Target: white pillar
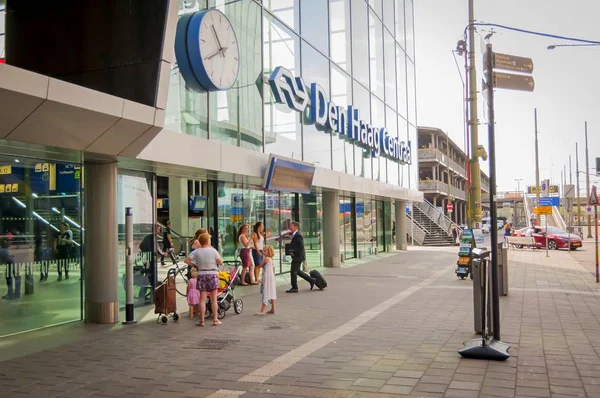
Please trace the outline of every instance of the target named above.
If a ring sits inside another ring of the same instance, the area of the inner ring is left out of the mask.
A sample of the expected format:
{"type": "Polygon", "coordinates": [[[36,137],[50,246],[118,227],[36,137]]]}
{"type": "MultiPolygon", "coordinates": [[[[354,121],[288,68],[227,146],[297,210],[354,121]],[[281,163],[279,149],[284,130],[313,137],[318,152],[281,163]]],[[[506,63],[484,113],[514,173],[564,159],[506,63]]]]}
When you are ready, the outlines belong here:
{"type": "Polygon", "coordinates": [[[84,243],[85,279],[85,322],[105,324],[119,322],[118,288],[119,284],[118,265],[118,249],[117,192],[117,162],[107,164],[85,164],[85,180],[84,243]]]}
{"type": "Polygon", "coordinates": [[[339,195],[337,192],[323,192],[322,196],[323,218],[323,249],[324,267],[340,267],[340,244],[339,233],[340,228],[339,223],[339,214],[340,210],[339,195]]]}
{"type": "Polygon", "coordinates": [[[406,209],[406,200],[396,200],[395,205],[396,240],[396,250],[400,250],[404,251],[407,250],[407,232],[406,209]]]}
{"type": "Polygon", "coordinates": [[[177,233],[183,236],[190,236],[194,234],[189,232],[188,209],[188,180],[185,178],[173,177],[169,177],[169,187],[168,191],[169,205],[169,218],[172,223],[172,230],[177,233]]]}

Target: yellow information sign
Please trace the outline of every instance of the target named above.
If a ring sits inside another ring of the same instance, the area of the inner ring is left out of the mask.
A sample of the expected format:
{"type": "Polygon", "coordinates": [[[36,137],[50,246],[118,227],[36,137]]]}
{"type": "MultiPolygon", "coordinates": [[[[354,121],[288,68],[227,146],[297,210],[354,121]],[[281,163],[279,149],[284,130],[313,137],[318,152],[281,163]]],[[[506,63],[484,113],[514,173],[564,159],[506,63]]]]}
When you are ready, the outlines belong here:
{"type": "Polygon", "coordinates": [[[0,175],[12,174],[12,167],[9,165],[4,165],[0,166],[0,175]]]}
{"type": "Polygon", "coordinates": [[[534,214],[545,215],[552,215],[552,206],[541,206],[534,208],[534,214]]]}

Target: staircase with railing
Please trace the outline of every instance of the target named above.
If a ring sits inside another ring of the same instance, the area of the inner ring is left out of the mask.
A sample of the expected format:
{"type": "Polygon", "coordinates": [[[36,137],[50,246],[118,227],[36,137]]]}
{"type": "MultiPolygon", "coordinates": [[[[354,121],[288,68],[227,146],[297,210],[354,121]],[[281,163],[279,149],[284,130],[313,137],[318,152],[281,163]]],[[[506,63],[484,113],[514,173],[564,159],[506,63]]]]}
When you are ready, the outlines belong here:
{"type": "MultiPolygon", "coordinates": [[[[427,201],[420,203],[414,203],[409,217],[409,227],[414,224],[419,227],[412,237],[416,243],[426,246],[445,246],[454,245],[455,241],[452,232],[453,221],[440,212],[427,201]]],[[[409,230],[409,235],[414,232],[409,230]]]]}

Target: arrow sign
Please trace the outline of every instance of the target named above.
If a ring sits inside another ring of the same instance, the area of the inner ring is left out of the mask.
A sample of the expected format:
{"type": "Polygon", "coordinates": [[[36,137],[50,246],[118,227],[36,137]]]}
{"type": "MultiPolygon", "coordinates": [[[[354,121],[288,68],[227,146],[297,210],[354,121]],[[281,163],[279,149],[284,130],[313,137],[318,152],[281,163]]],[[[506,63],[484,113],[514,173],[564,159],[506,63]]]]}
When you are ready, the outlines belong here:
{"type": "Polygon", "coordinates": [[[520,75],[506,73],[500,72],[493,72],[493,86],[496,88],[531,92],[534,91],[535,84],[534,80],[532,76],[520,75]]]}
{"type": "Polygon", "coordinates": [[[533,72],[534,67],[532,59],[528,58],[504,54],[498,53],[494,53],[493,64],[493,69],[500,69],[504,70],[520,72],[530,74],[533,72]]]}
{"type": "Polygon", "coordinates": [[[589,205],[592,206],[596,206],[600,204],[598,200],[597,191],[597,190],[596,186],[593,186],[591,192],[588,202],[589,205]]]}

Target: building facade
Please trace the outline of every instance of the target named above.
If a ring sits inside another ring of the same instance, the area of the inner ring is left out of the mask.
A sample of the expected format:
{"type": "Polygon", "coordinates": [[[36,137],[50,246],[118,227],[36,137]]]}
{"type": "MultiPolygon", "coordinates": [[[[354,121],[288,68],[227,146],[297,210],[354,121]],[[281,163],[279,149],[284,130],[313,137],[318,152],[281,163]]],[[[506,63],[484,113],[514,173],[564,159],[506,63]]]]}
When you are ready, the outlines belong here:
{"type": "Polygon", "coordinates": [[[337,266],[344,261],[406,246],[405,209],[408,203],[424,199],[418,191],[415,62],[412,0],[377,1],[369,0],[238,0],[184,0],[118,1],[33,5],[13,0],[0,0],[0,42],[5,63],[0,63],[0,179],[2,246],[0,269],[7,279],[6,299],[0,301],[0,336],[72,321],[116,322],[125,304],[125,208],[133,208],[134,251],[136,270],[136,306],[148,305],[153,287],[164,279],[171,260],[167,257],[164,268],[155,250],[170,219],[176,252],[186,253],[191,235],[199,228],[207,228],[225,261],[237,258],[236,233],[242,224],[264,223],[268,244],[275,246],[277,272],[289,273],[290,263],[283,248],[291,220],[300,220],[310,267],[337,266]],[[180,18],[208,9],[218,9],[232,24],[239,50],[239,69],[235,83],[228,90],[201,92],[191,87],[175,52],[180,18]],[[310,192],[265,190],[265,173],[270,155],[315,167],[310,192]],[[339,114],[349,111],[347,130],[341,132],[317,119],[323,108],[307,106],[299,111],[290,106],[301,94],[279,99],[277,89],[293,93],[300,77],[310,95],[318,83],[324,104],[334,103],[339,114]],[[277,74],[277,70],[291,74],[291,85],[277,74]],[[351,135],[351,122],[356,114],[357,136],[351,135]],[[49,29],[54,36],[31,40],[49,29]],[[141,244],[149,237],[154,249],[141,244]]]}
{"type": "MultiPolygon", "coordinates": [[[[463,149],[447,136],[449,135],[439,128],[418,127],[419,189],[424,195],[425,199],[441,212],[447,214],[455,223],[463,225],[467,224],[468,178],[467,168],[468,164],[468,158],[463,149]],[[453,204],[453,211],[448,214],[447,209],[448,202],[453,204]]],[[[489,200],[485,199],[489,197],[489,179],[486,173],[481,172],[482,212],[489,211],[489,200]]]]}

